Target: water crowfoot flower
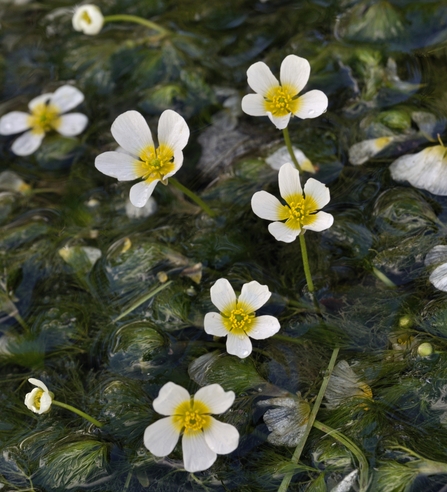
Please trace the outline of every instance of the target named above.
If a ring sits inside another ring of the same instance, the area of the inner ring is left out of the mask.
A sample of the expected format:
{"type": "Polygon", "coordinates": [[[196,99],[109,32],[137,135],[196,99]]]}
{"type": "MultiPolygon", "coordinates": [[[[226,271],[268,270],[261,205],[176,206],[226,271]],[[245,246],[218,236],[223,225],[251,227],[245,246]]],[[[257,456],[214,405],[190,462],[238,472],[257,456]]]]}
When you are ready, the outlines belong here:
{"type": "Polygon", "coordinates": [[[76,136],[84,130],[88,122],[88,118],[84,114],[78,113],[63,114],[80,104],[84,99],[84,95],[76,88],[65,84],[53,93],[46,93],[31,100],[28,106],[31,114],[19,111],[10,112],[0,118],[0,135],[10,135],[28,130],[13,142],[11,149],[16,155],[24,156],[29,155],[38,149],[46,133],[54,129],[63,136],[76,136]]]}
{"type": "Polygon", "coordinates": [[[105,21],[100,9],[95,5],[87,4],[77,7],[74,13],[72,20],[72,24],[74,29],[88,35],[94,35],[98,34],[101,30],[105,21]]]}
{"type": "Polygon", "coordinates": [[[283,205],[276,197],[265,191],[256,192],[253,196],[251,202],[253,212],[260,218],[273,221],[268,228],[270,232],[278,241],[293,242],[300,233],[304,230],[322,231],[329,228],[333,223],[333,215],[318,210],[325,206],[330,200],[330,193],[328,188],[322,183],[312,178],[308,179],[304,187],[304,193],[301,185],[298,170],[290,164],[284,164],[279,171],[279,185],[280,193],[287,205],[283,205]]]}
{"type": "Polygon", "coordinates": [[[220,310],[221,314],[213,312],[205,314],[204,327],[206,333],[220,337],[227,336],[227,353],[243,358],[247,357],[253,351],[250,337],[254,339],[264,339],[274,335],[280,328],[279,322],[275,317],[267,315],[255,317],[255,311],[265,304],[271,295],[268,287],[253,281],[243,285],[241,293],[238,299],[228,280],[221,278],[210,289],[212,303],[220,310]]]}
{"type": "Polygon", "coordinates": [[[30,393],[26,394],[24,402],[28,409],[29,409],[35,413],[40,414],[44,413],[49,411],[53,400],[53,395],[49,391],[45,384],[41,381],[37,379],[33,378],[29,378],[28,381],[35,386],[36,386],[30,393]]]}
{"type": "Polygon", "coordinates": [[[215,462],[218,454],[229,454],[237,448],[239,441],[239,433],[234,426],[216,420],[211,414],[221,414],[230,408],[234,401],[235,395],[233,391],[225,392],[221,386],[217,384],[206,386],[197,391],[192,397],[185,388],[168,381],[161,389],[158,396],[153,402],[154,410],[167,417],[152,424],[146,428],[144,435],[144,445],[155,456],[164,457],[171,453],[176,445],[181,434],[183,434],[182,444],[184,467],[189,472],[194,472],[206,470],[215,462]]]}
{"type": "Polygon", "coordinates": [[[248,84],[256,93],[247,95],[242,99],[242,108],[244,112],[252,116],[268,116],[278,129],[286,129],[292,114],[303,119],[318,117],[327,110],[328,98],[321,90],[313,90],[301,96],[297,96],[307,83],[310,75],[310,64],[306,59],[293,55],[288,55],[281,64],[280,71],[280,83],[264,62],[258,62],[250,66],[247,72],[248,84]]]}
{"type": "Polygon", "coordinates": [[[137,207],[143,207],[148,200],[159,181],[167,185],[168,178],[174,175],[181,167],[183,163],[183,155],[182,150],[186,146],[190,133],[186,122],[179,114],[171,110],[165,110],[160,117],[158,127],[158,140],[159,146],[156,148],[152,138],[151,132],[143,116],[136,111],[128,111],[118,116],[112,125],[111,129],[112,135],[125,152],[110,151],[100,154],[95,161],[95,165],[98,170],[107,175],[116,178],[120,181],[127,181],[142,178],[140,182],[132,186],[130,193],[130,202],[137,207]]]}

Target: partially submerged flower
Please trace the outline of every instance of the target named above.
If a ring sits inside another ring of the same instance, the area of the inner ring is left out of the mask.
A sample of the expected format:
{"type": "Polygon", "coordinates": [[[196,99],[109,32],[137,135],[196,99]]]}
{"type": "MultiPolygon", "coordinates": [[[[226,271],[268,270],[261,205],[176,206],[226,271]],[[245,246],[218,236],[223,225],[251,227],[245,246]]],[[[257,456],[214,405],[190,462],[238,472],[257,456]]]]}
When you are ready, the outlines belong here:
{"type": "Polygon", "coordinates": [[[442,291],[447,292],[447,245],[437,245],[429,251],[425,259],[425,266],[429,266],[436,265],[436,268],[432,272],[429,278],[430,282],[438,289],[442,291]]]}
{"type": "Polygon", "coordinates": [[[402,182],[407,181],[412,185],[417,188],[426,190],[436,195],[447,196],[447,150],[442,144],[426,148],[415,154],[401,156],[392,163],[390,167],[391,176],[394,180],[402,182]]]}
{"type": "Polygon", "coordinates": [[[0,173],[0,190],[4,190],[17,192],[22,194],[26,194],[30,192],[31,186],[21,179],[19,175],[12,171],[4,171],[0,173]]]}
{"type": "Polygon", "coordinates": [[[394,141],[395,137],[389,136],[386,136],[378,138],[370,139],[359,142],[353,145],[349,149],[349,160],[351,164],[356,165],[360,165],[368,161],[369,159],[377,154],[388,146],[394,141]]]}
{"type": "Polygon", "coordinates": [[[158,182],[167,184],[168,178],[172,176],[181,168],[183,161],[182,149],[186,146],[190,132],[186,122],[177,112],[170,110],[165,110],[160,117],[158,127],[158,140],[159,146],[156,148],[152,138],[151,132],[143,116],[136,111],[128,111],[118,116],[112,125],[111,130],[113,136],[118,143],[125,151],[111,151],[103,153],[96,157],[95,165],[98,170],[107,175],[116,178],[120,181],[128,181],[143,178],[140,182],[132,186],[130,192],[130,202],[137,207],[144,207],[158,182]]]}
{"type": "Polygon", "coordinates": [[[250,337],[254,339],[266,339],[279,331],[280,327],[279,321],[273,316],[265,315],[256,317],[255,312],[268,301],[271,295],[268,287],[253,281],[243,285],[241,293],[238,299],[228,280],[221,278],[210,289],[212,303],[220,310],[220,314],[213,312],[205,314],[204,327],[206,333],[220,337],[227,336],[227,341],[226,345],[228,353],[243,358],[247,357],[253,351],[250,337]]]}
{"type": "Polygon", "coordinates": [[[218,454],[229,454],[237,448],[239,441],[239,433],[234,426],[216,420],[211,414],[221,414],[230,408],[234,401],[235,395],[233,391],[225,392],[219,384],[213,384],[199,389],[194,396],[190,396],[187,390],[182,387],[171,382],[167,382],[161,389],[158,396],[153,402],[154,410],[167,417],[152,424],[146,428],[144,435],[144,445],[155,456],[164,457],[171,453],[176,445],[181,434],[183,434],[182,445],[184,466],[187,471],[194,472],[206,470],[215,462],[218,454]]]}
{"type": "Polygon", "coordinates": [[[20,111],[15,111],[8,113],[0,118],[0,135],[10,135],[28,130],[15,140],[11,148],[16,155],[24,156],[29,155],[38,149],[46,133],[50,131],[55,130],[62,135],[68,137],[77,135],[83,131],[88,123],[88,119],[84,114],[78,113],[62,114],[77,106],[84,100],[84,96],[79,90],[72,86],[64,85],[52,93],[46,93],[31,100],[28,105],[30,114],[20,111]]]}
{"type": "Polygon", "coordinates": [[[98,34],[101,30],[103,26],[104,22],[104,18],[102,14],[100,9],[95,5],[89,4],[85,4],[87,5],[82,5],[76,8],[72,20],[72,24],[74,29],[88,35],[94,35],[98,34]]]}
{"type": "MultiPolygon", "coordinates": [[[[288,150],[286,146],[283,146],[265,159],[267,163],[272,169],[279,170],[283,165],[287,163],[291,163],[291,158],[288,150]]],[[[312,173],[316,172],[314,167],[312,163],[300,149],[293,147],[293,152],[298,163],[302,171],[306,171],[312,173]]]]}
{"type": "Polygon", "coordinates": [[[53,399],[52,395],[49,391],[45,384],[41,381],[32,377],[27,380],[32,384],[36,386],[30,393],[26,394],[24,402],[27,408],[38,414],[46,413],[50,409],[53,399]]]}
{"type": "Polygon", "coordinates": [[[270,232],[278,241],[291,242],[304,230],[322,231],[329,228],[333,223],[333,215],[320,211],[330,200],[330,193],[328,188],[322,183],[312,178],[308,179],[304,187],[304,193],[301,184],[298,170],[290,164],[284,164],[279,171],[279,185],[280,193],[287,205],[283,205],[276,197],[265,191],[256,192],[253,196],[251,202],[253,212],[262,219],[274,221],[268,228],[270,232]]]}
{"type": "Polygon", "coordinates": [[[288,55],[281,64],[280,71],[280,83],[264,62],[258,62],[250,66],[247,72],[248,84],[256,93],[247,95],[242,99],[242,108],[245,113],[254,116],[268,116],[278,129],[286,128],[292,115],[304,119],[317,117],[327,110],[328,98],[321,90],[312,90],[301,96],[297,96],[307,84],[310,73],[310,64],[306,59],[293,55],[288,55]]]}

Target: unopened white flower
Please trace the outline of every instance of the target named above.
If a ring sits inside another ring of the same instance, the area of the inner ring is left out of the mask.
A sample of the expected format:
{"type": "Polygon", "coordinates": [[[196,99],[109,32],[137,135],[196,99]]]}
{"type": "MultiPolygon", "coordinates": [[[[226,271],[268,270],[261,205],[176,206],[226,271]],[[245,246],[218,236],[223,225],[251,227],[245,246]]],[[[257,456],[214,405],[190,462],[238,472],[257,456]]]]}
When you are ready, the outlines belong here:
{"type": "Polygon", "coordinates": [[[46,413],[50,408],[52,403],[53,397],[46,386],[43,382],[37,379],[33,378],[29,378],[28,381],[32,384],[36,386],[30,393],[26,394],[24,402],[27,408],[38,414],[46,413]]]}
{"type": "Polygon", "coordinates": [[[322,231],[329,228],[333,223],[333,215],[319,210],[330,201],[330,193],[328,188],[322,183],[310,177],[304,187],[304,193],[301,184],[298,170],[290,164],[284,164],[279,171],[279,185],[280,193],[287,205],[283,205],[276,197],[265,191],[256,192],[253,196],[251,202],[253,212],[261,218],[273,221],[268,228],[270,232],[278,241],[293,242],[302,230],[322,231]]]}
{"type": "MultiPolygon", "coordinates": [[[[286,146],[283,146],[265,159],[267,163],[272,169],[279,170],[283,165],[287,163],[291,163],[291,160],[289,152],[286,146]]],[[[293,147],[293,151],[301,170],[306,171],[312,173],[316,172],[314,167],[312,163],[300,149],[293,147]]]]}
{"type": "Polygon", "coordinates": [[[0,118],[0,135],[10,135],[27,130],[24,134],[15,140],[11,148],[16,155],[24,156],[29,155],[38,149],[46,133],[54,129],[62,135],[68,137],[77,135],[83,131],[88,123],[88,119],[84,114],[78,113],[62,114],[77,106],[84,100],[84,96],[79,90],[72,86],[64,85],[52,93],[46,93],[31,100],[28,105],[30,113],[15,111],[8,113],[0,118]]]}
{"type": "Polygon", "coordinates": [[[390,169],[392,178],[397,181],[407,181],[412,185],[417,188],[426,190],[436,195],[447,196],[447,149],[442,145],[436,145],[425,149],[415,154],[401,156],[391,164],[390,169]]]}
{"type": "Polygon", "coordinates": [[[169,177],[173,176],[181,167],[183,162],[183,149],[186,145],[190,134],[186,121],[177,112],[170,110],[165,110],[160,117],[158,127],[158,148],[155,147],[150,130],[143,116],[136,111],[127,111],[116,118],[111,128],[112,135],[125,152],[119,151],[111,151],[100,154],[95,161],[96,168],[103,173],[116,178],[120,181],[128,181],[143,178],[140,182],[132,186],[130,193],[130,202],[137,207],[143,207],[151,196],[156,185],[160,181],[166,184],[169,177]]]}
{"type": "Polygon", "coordinates": [[[0,190],[14,191],[19,193],[26,194],[31,190],[31,186],[22,180],[19,175],[12,171],[4,171],[0,173],[0,190]]]}
{"type": "Polygon", "coordinates": [[[171,453],[176,445],[181,434],[183,434],[182,445],[184,466],[187,471],[194,472],[206,470],[215,462],[218,454],[229,454],[237,448],[239,441],[239,433],[234,426],[216,420],[211,414],[221,414],[230,408],[234,401],[235,395],[233,391],[225,392],[221,386],[217,384],[206,386],[197,391],[192,397],[185,388],[168,381],[161,389],[158,396],[153,402],[154,410],[167,417],[152,424],[146,428],[144,435],[144,445],[155,456],[164,457],[171,453]]]}
{"type": "Polygon", "coordinates": [[[349,148],[349,160],[351,164],[356,165],[360,165],[368,161],[369,159],[377,154],[392,143],[395,138],[391,136],[379,137],[381,138],[370,139],[359,142],[355,144],[349,148]]]}
{"type": "Polygon", "coordinates": [[[288,55],[281,64],[280,71],[280,83],[264,62],[258,62],[250,66],[247,72],[248,84],[256,93],[247,95],[242,99],[242,108],[245,113],[254,116],[268,116],[278,129],[286,128],[292,115],[304,119],[317,117],[327,110],[328,102],[327,96],[321,90],[312,90],[301,96],[297,96],[307,84],[310,74],[310,64],[306,59],[293,55],[288,55]]]}
{"type": "Polygon", "coordinates": [[[429,266],[436,265],[429,278],[429,281],[438,289],[442,291],[447,292],[447,245],[437,245],[429,251],[425,259],[425,266],[429,266]]]}
{"type": "Polygon", "coordinates": [[[95,5],[87,4],[77,7],[74,13],[72,20],[72,24],[74,29],[88,35],[94,35],[98,34],[101,30],[105,21],[100,9],[95,5]]]}
{"type": "Polygon", "coordinates": [[[242,286],[241,294],[238,299],[228,280],[221,278],[210,289],[212,303],[220,310],[220,314],[213,312],[205,314],[204,327],[206,333],[220,337],[227,336],[226,348],[228,353],[243,358],[247,357],[253,351],[250,337],[254,339],[266,339],[279,331],[280,327],[279,321],[274,317],[269,315],[255,316],[255,312],[267,302],[271,295],[268,287],[260,284],[256,281],[252,281],[242,286]]]}

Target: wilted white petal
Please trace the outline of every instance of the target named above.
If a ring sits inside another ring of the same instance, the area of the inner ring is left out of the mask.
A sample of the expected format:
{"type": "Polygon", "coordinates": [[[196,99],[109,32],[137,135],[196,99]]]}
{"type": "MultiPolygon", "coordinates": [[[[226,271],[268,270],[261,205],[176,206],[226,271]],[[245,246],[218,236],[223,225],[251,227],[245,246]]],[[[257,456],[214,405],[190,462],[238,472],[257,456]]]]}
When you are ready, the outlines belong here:
{"type": "Polygon", "coordinates": [[[429,278],[430,282],[439,290],[447,292],[447,263],[444,263],[435,269],[432,273],[429,278]]]}
{"type": "Polygon", "coordinates": [[[147,184],[146,180],[136,184],[131,187],[129,197],[132,204],[137,207],[144,207],[152,194],[159,180],[155,180],[147,184]]]}
{"type": "Polygon", "coordinates": [[[317,232],[320,232],[327,229],[331,227],[334,221],[334,219],[332,215],[323,211],[320,211],[313,215],[314,219],[312,223],[307,225],[303,225],[303,229],[310,230],[317,232]]]}
{"type": "Polygon", "coordinates": [[[358,472],[358,470],[353,470],[353,471],[343,478],[343,480],[336,486],[329,491],[331,492],[350,492],[357,478],[358,472]]]}
{"type": "MultiPolygon", "coordinates": [[[[234,401],[235,397],[235,393],[232,391],[226,391],[218,384],[211,384],[198,390],[194,396],[194,401],[198,401],[202,402],[210,409],[210,413],[215,414],[221,414],[230,408],[234,401]]],[[[223,454],[215,449],[214,449],[219,454],[223,454]]],[[[213,419],[215,423],[217,421],[213,419]]]]}
{"type": "Polygon", "coordinates": [[[127,217],[131,219],[137,219],[149,217],[155,213],[157,209],[157,204],[154,198],[150,197],[146,204],[142,207],[135,207],[128,199],[126,202],[125,209],[127,217]]]}
{"type": "Polygon", "coordinates": [[[59,124],[57,130],[61,135],[70,137],[71,136],[75,136],[79,134],[84,130],[88,123],[88,118],[84,114],[78,113],[69,113],[71,114],[62,115],[59,120],[59,124]]]}
{"type": "Polygon", "coordinates": [[[239,433],[234,426],[226,423],[223,423],[211,417],[211,423],[210,427],[204,430],[204,436],[206,443],[211,450],[216,453],[221,455],[230,453],[238,447],[239,441],[239,433]]]}
{"type": "Polygon", "coordinates": [[[153,402],[153,406],[155,411],[163,415],[173,415],[175,410],[182,402],[190,400],[190,395],[186,389],[172,382],[168,382],[161,388],[158,396],[153,402]]]}
{"type": "MultiPolygon", "coordinates": [[[[279,171],[278,180],[280,193],[283,199],[289,202],[294,196],[298,195],[302,195],[302,189],[300,181],[299,171],[291,164],[284,164],[279,171]]],[[[312,179],[314,178],[310,178],[309,181],[312,179]]]]}
{"type": "Polygon", "coordinates": [[[288,85],[292,87],[296,90],[295,94],[298,94],[305,86],[309,80],[310,72],[310,64],[306,59],[293,55],[288,55],[281,64],[280,73],[280,77],[281,85],[288,85]]]}
{"type": "Polygon", "coordinates": [[[230,331],[227,337],[227,341],[226,345],[227,351],[229,354],[238,356],[240,358],[245,358],[251,354],[252,350],[252,345],[250,340],[248,336],[244,335],[233,335],[230,331]]]}
{"type": "Polygon", "coordinates": [[[316,208],[320,209],[330,202],[330,192],[326,185],[313,178],[309,178],[305,184],[304,189],[304,195],[307,197],[311,197],[315,202],[317,206],[316,208]]]}
{"type": "Polygon", "coordinates": [[[328,98],[322,91],[318,90],[312,90],[300,96],[298,101],[299,103],[297,111],[293,114],[298,117],[304,119],[310,118],[314,118],[319,116],[326,111],[328,104],[328,98]]]}
{"type": "Polygon", "coordinates": [[[264,191],[260,191],[255,193],[252,198],[251,203],[252,209],[255,214],[259,217],[263,219],[270,220],[281,220],[280,211],[282,210],[283,206],[278,199],[269,193],[264,191]]]}
{"type": "Polygon", "coordinates": [[[205,470],[212,466],[212,464],[216,461],[217,455],[214,451],[211,450],[207,444],[203,433],[192,433],[183,435],[182,443],[183,457],[185,470],[189,472],[196,472],[205,470]]]}
{"type": "Polygon", "coordinates": [[[223,313],[226,314],[226,312],[236,308],[236,295],[229,281],[222,278],[217,280],[210,290],[211,300],[214,305],[223,313]]]}
{"type": "Polygon", "coordinates": [[[83,93],[76,88],[72,86],[68,85],[64,85],[56,90],[50,97],[50,104],[54,104],[59,109],[61,113],[68,111],[79,105],[84,99],[83,93]]]}
{"type": "MultiPolygon", "coordinates": [[[[266,161],[272,169],[278,170],[285,164],[292,164],[291,157],[288,150],[286,146],[283,146],[265,159],[266,161]]],[[[293,151],[296,159],[301,169],[301,170],[313,173],[315,173],[315,170],[311,162],[301,150],[293,146],[293,151]]]]}
{"type": "Polygon", "coordinates": [[[182,150],[187,144],[190,134],[189,128],[183,117],[176,112],[171,110],[165,110],[160,117],[158,125],[158,137],[159,145],[165,144],[175,151],[178,150],[182,150]]]}
{"type": "Polygon", "coordinates": [[[300,229],[293,229],[288,226],[282,222],[272,222],[268,227],[269,232],[274,236],[276,240],[288,243],[293,242],[296,238],[300,232],[300,229]]]}
{"type": "Polygon", "coordinates": [[[447,245],[437,245],[430,250],[427,254],[424,262],[426,266],[428,266],[440,263],[447,263],[447,245]]]}
{"type": "Polygon", "coordinates": [[[225,326],[223,322],[223,317],[218,313],[211,312],[206,314],[204,320],[204,329],[206,333],[215,336],[222,337],[227,335],[228,331],[225,326]]]}
{"type": "Polygon", "coordinates": [[[99,171],[108,176],[116,178],[121,181],[127,181],[136,179],[140,177],[135,170],[139,167],[135,165],[136,161],[135,157],[125,153],[113,151],[105,152],[97,156],[95,160],[95,166],[99,171]]]}
{"type": "Polygon", "coordinates": [[[26,156],[31,154],[37,150],[40,146],[45,135],[44,133],[36,134],[31,131],[27,131],[13,142],[11,149],[16,155],[22,156],[26,156]]]}
{"type": "Polygon", "coordinates": [[[256,281],[252,281],[247,283],[242,286],[241,294],[238,299],[238,308],[242,304],[244,304],[244,309],[249,312],[254,312],[266,303],[271,296],[271,293],[266,285],[262,285],[256,281]]]}
{"type": "Polygon", "coordinates": [[[259,94],[248,94],[243,97],[241,103],[242,110],[247,114],[253,116],[266,116],[267,113],[265,107],[265,99],[259,94]]]}
{"type": "Polygon", "coordinates": [[[17,111],[12,112],[8,113],[0,118],[0,135],[9,135],[21,132],[30,128],[29,121],[30,116],[28,113],[17,111]]]}
{"type": "Polygon", "coordinates": [[[166,456],[172,452],[178,441],[180,433],[173,424],[171,417],[167,417],[152,424],[145,429],[143,440],[145,446],[153,455],[161,457],[166,456]]]}
{"type": "Polygon", "coordinates": [[[255,318],[253,327],[248,333],[251,338],[258,340],[269,338],[278,332],[280,328],[280,324],[277,318],[269,315],[264,315],[255,318]]]}
{"type": "Polygon", "coordinates": [[[378,153],[393,142],[394,138],[392,137],[379,137],[381,138],[370,139],[357,143],[350,147],[349,152],[349,160],[351,164],[356,165],[360,165],[368,161],[372,157],[378,153]]]}
{"type": "Polygon", "coordinates": [[[264,96],[272,87],[279,87],[279,82],[265,63],[261,62],[257,62],[251,65],[247,71],[247,76],[248,84],[255,92],[264,96]]]}
{"type": "Polygon", "coordinates": [[[138,156],[141,154],[142,150],[149,146],[154,146],[150,129],[145,119],[139,112],[131,110],[124,113],[118,116],[113,123],[111,129],[112,135],[120,146],[133,155],[138,156]]]}

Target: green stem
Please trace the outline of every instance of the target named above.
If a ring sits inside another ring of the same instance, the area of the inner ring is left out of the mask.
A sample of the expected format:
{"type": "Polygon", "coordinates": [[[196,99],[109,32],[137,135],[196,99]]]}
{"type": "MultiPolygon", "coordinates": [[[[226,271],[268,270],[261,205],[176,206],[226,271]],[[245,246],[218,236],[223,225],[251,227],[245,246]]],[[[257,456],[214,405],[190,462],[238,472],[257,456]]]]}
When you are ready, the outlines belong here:
{"type": "Polygon", "coordinates": [[[379,270],[377,268],[373,267],[372,270],[373,274],[387,286],[392,288],[396,288],[396,284],[395,284],[383,273],[379,270]]]}
{"type": "Polygon", "coordinates": [[[139,299],[131,306],[113,320],[114,322],[118,321],[124,317],[142,304],[163,290],[167,287],[172,284],[172,281],[168,281],[154,289],[139,299]]]}
{"type": "Polygon", "coordinates": [[[303,343],[307,343],[302,339],[297,339],[284,335],[276,334],[272,336],[272,339],[289,343],[292,343],[303,346],[303,343]]]}
{"type": "MultiPolygon", "coordinates": [[[[334,349],[325,374],[323,381],[309,417],[305,431],[300,440],[291,459],[292,462],[296,464],[299,460],[302,452],[315,420],[321,404],[333,369],[339,352],[339,347],[334,348],[334,349]]],[[[293,472],[290,472],[285,475],[277,492],[286,492],[289,484],[294,474],[293,472]]]]}
{"type": "Polygon", "coordinates": [[[313,294],[314,290],[314,287],[310,271],[308,257],[306,244],[303,231],[299,235],[301,250],[303,263],[304,271],[309,292],[313,294]]]}
{"type": "Polygon", "coordinates": [[[287,127],[283,129],[283,135],[288,151],[295,166],[298,170],[298,171],[302,171],[302,170],[297,160],[293,150],[292,146],[288,129],[288,127],[287,127]]]}
{"type": "Polygon", "coordinates": [[[103,427],[104,424],[82,411],[70,405],[54,400],[53,399],[52,404],[53,404],[73,412],[80,416],[84,418],[99,428],[103,427]]]}
{"type": "Polygon", "coordinates": [[[169,183],[173,185],[176,188],[187,196],[203,209],[210,217],[214,217],[215,213],[211,209],[202,199],[193,192],[179,182],[174,178],[169,178],[169,183]]]}
{"type": "Polygon", "coordinates": [[[367,490],[369,481],[369,465],[367,460],[365,456],[359,447],[347,437],[338,431],[316,420],[315,419],[313,426],[328,435],[329,435],[342,444],[347,447],[356,458],[359,464],[359,478],[360,492],[364,492],[367,490]]]}
{"type": "Polygon", "coordinates": [[[170,34],[170,31],[149,20],[142,18],[138,16],[123,14],[118,14],[116,15],[104,16],[104,23],[111,22],[118,22],[122,21],[127,22],[131,22],[142,25],[158,32],[163,35],[170,34]]]}

